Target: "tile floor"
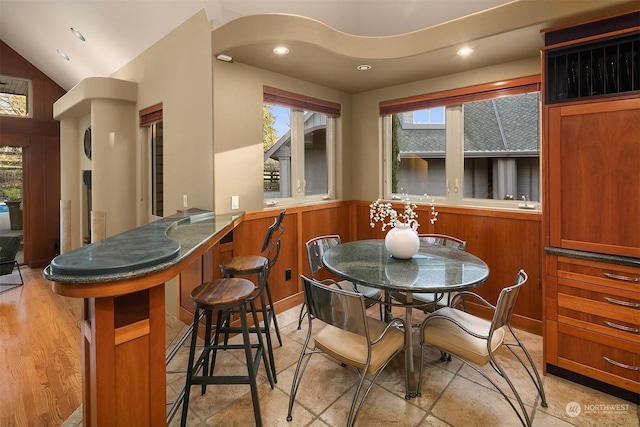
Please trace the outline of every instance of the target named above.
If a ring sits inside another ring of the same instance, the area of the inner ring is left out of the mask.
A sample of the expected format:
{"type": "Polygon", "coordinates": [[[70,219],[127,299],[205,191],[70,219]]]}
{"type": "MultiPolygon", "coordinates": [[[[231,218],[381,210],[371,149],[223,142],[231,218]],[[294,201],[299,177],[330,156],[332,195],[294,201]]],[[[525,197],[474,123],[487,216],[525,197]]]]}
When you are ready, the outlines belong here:
{"type": "MultiPolygon", "coordinates": [[[[356,426],[410,426],[455,427],[520,426],[518,418],[500,394],[481,376],[455,359],[449,362],[441,362],[437,351],[430,349],[425,356],[426,365],[421,397],[404,400],[403,355],[399,355],[380,376],[367,399],[356,422],[356,426]]],[[[278,381],[273,390],[269,386],[261,364],[259,375],[260,402],[264,426],[286,426],[335,427],[344,426],[358,374],[350,368],[344,368],[324,355],[313,355],[307,369],[294,406],[292,423],[286,421],[289,393],[295,366],[307,332],[306,319],[301,330],[297,330],[298,307],[279,314],[278,318],[284,346],[279,347],[273,333],[278,381]]],[[[504,348],[498,355],[519,391],[532,418],[533,426],[636,426],[640,426],[638,405],[590,389],[551,375],[542,377],[549,407],[541,407],[534,385],[512,355],[504,348]],[[571,417],[566,410],[568,405],[579,406],[580,413],[571,417]]],[[[188,426],[250,426],[255,425],[249,386],[244,385],[209,386],[205,395],[200,395],[199,388],[194,386],[189,407],[188,426]]],[[[242,352],[228,351],[221,354],[216,369],[246,373],[242,352]]],[[[542,357],[542,340],[539,336],[517,331],[540,369],[542,357]]],[[[168,314],[167,319],[167,342],[170,347],[187,327],[168,314]]],[[[167,398],[172,400],[184,384],[184,374],[167,374],[167,398]]],[[[180,350],[168,368],[181,370],[186,364],[189,351],[186,347],[180,350]]],[[[82,425],[81,411],[77,411],[63,426],[74,427],[82,425]]],[[[169,425],[177,427],[180,423],[180,408],[169,425]]],[[[506,386],[503,380],[489,368],[495,381],[506,386]]],[[[419,348],[416,344],[415,354],[419,361],[419,348]]]]}

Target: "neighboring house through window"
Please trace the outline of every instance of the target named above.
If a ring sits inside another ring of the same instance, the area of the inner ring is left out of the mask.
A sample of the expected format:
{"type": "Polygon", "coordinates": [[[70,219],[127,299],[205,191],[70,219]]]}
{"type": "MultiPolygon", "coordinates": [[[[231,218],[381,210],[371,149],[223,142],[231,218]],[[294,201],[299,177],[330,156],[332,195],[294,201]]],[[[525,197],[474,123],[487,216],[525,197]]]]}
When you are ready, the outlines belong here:
{"type": "Polygon", "coordinates": [[[504,83],[497,90],[488,85],[480,87],[415,97],[381,103],[381,113],[389,130],[385,136],[386,152],[390,160],[386,172],[389,184],[386,197],[403,194],[421,197],[427,194],[451,203],[477,203],[481,200],[508,200],[525,198],[529,201],[540,201],[540,165],[539,161],[540,139],[540,96],[537,76],[504,83]],[[416,123],[416,117],[429,118],[424,112],[445,111],[441,125],[431,122],[416,123]]]}
{"type": "Polygon", "coordinates": [[[264,87],[263,124],[264,171],[263,178],[265,204],[269,206],[282,202],[286,203],[312,199],[333,198],[334,167],[335,122],[340,113],[340,106],[334,103],[276,89],[264,87]]]}

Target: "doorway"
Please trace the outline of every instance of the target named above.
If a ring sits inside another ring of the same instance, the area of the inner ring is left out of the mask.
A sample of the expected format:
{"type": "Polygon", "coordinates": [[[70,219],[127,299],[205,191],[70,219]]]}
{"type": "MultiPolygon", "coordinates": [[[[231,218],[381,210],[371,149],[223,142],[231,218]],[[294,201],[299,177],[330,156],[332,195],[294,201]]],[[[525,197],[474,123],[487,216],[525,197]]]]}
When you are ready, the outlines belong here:
{"type": "Polygon", "coordinates": [[[23,199],[23,151],[22,147],[16,146],[2,145],[0,148],[0,234],[4,236],[20,236],[20,246],[16,258],[19,264],[24,264],[23,229],[23,207],[22,203],[23,199]]]}

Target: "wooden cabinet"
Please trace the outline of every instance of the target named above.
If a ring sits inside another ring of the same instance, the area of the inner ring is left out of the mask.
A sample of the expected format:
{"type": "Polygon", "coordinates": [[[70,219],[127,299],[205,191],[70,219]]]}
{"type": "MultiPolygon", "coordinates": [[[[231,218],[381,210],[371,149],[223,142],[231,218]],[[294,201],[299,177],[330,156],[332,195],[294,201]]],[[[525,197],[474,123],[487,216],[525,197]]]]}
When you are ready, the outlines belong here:
{"type": "Polygon", "coordinates": [[[640,391],[640,269],[631,267],[561,256],[548,256],[548,285],[554,287],[555,293],[548,296],[546,303],[547,337],[556,343],[545,347],[545,359],[548,363],[636,393],[640,391]]]}
{"type": "Polygon", "coordinates": [[[544,181],[543,194],[543,225],[545,246],[543,294],[545,370],[633,401],[638,401],[640,390],[640,220],[640,80],[638,59],[633,59],[626,69],[627,59],[640,57],[640,10],[615,17],[545,32],[543,71],[543,136],[542,157],[544,181]]]}
{"type": "Polygon", "coordinates": [[[637,217],[640,210],[640,98],[596,102],[574,105],[555,106],[548,109],[548,179],[550,227],[550,246],[640,258],[640,222],[637,217]]]}

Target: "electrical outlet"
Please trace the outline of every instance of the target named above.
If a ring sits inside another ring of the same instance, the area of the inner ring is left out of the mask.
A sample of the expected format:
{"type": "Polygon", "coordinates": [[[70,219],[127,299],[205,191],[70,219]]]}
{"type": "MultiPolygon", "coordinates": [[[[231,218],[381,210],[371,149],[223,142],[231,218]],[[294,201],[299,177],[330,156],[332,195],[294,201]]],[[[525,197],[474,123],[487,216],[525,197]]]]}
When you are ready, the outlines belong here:
{"type": "Polygon", "coordinates": [[[184,195],[183,196],[183,207],[188,207],[188,198],[186,194],[184,195]]]}
{"type": "Polygon", "coordinates": [[[232,196],[231,199],[231,209],[239,209],[239,196],[232,196]]]}
{"type": "Polygon", "coordinates": [[[287,269],[286,268],[285,275],[285,281],[287,281],[291,280],[291,277],[292,273],[291,268],[287,269]]]}

